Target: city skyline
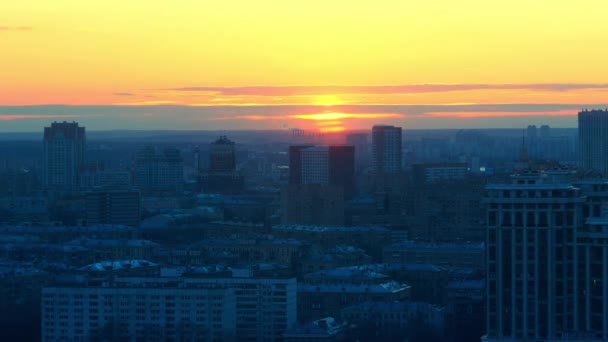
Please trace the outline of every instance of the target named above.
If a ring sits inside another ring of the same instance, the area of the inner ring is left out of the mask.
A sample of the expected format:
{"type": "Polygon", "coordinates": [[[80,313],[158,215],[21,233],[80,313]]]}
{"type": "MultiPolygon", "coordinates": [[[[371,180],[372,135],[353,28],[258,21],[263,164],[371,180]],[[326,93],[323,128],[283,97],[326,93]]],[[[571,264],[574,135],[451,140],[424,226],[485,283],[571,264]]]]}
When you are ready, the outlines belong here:
{"type": "Polygon", "coordinates": [[[548,6],[521,1],[504,6],[494,6],[481,1],[414,3],[382,1],[371,6],[365,3],[308,1],[304,3],[265,2],[207,3],[184,1],[168,6],[164,1],[129,2],[28,1],[0,4],[0,37],[4,46],[0,100],[1,131],[34,131],[45,121],[75,119],[93,130],[120,129],[249,129],[294,127],[330,132],[369,127],[375,122],[412,128],[486,128],[519,127],[524,122],[545,122],[554,127],[576,127],[576,113],[583,108],[604,108],[608,87],[605,81],[608,70],[602,59],[603,34],[608,28],[602,17],[607,5],[597,1],[581,1],[576,7],[557,1],[548,6]]]}

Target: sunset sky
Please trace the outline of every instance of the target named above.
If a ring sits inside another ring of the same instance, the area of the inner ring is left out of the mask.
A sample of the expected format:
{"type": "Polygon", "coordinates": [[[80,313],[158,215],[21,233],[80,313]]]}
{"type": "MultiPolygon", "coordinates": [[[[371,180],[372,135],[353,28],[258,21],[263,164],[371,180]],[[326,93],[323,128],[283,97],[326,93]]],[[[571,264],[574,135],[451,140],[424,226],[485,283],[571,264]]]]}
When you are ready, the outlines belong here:
{"type": "Polygon", "coordinates": [[[408,128],[521,127],[525,125],[547,123],[555,127],[575,127],[575,113],[581,108],[608,107],[608,26],[606,1],[523,1],[381,0],[372,1],[312,0],[300,1],[108,0],[21,0],[0,2],[0,131],[35,131],[54,120],[76,120],[92,130],[113,129],[279,129],[293,127],[326,131],[367,128],[376,123],[396,124],[408,128]]]}

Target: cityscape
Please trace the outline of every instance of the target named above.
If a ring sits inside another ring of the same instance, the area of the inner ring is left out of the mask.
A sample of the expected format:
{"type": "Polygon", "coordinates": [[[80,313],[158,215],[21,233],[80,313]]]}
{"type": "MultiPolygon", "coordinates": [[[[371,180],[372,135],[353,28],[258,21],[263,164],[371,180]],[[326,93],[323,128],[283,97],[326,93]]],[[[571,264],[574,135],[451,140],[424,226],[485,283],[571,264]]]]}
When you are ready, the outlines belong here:
{"type": "Polygon", "coordinates": [[[608,71],[604,59],[607,5],[600,1],[491,3],[478,0],[413,2],[405,1],[167,1],[26,0],[0,4],[0,336],[3,341],[90,341],[423,342],[608,342],[608,71]]]}

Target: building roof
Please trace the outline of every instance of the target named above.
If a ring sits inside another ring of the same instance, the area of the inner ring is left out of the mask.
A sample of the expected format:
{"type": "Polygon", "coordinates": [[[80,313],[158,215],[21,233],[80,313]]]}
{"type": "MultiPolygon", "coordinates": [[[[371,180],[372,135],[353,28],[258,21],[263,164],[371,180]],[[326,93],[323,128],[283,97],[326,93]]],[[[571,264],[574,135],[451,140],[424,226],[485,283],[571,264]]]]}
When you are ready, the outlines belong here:
{"type": "Polygon", "coordinates": [[[158,266],[159,265],[146,260],[137,260],[132,260],[106,261],[104,261],[88,265],[79,269],[82,271],[96,271],[94,272],[103,271],[115,271],[119,270],[158,266]]]}
{"type": "Polygon", "coordinates": [[[298,283],[298,292],[319,293],[375,293],[379,294],[386,293],[395,293],[407,290],[410,286],[404,283],[399,283],[395,281],[391,281],[379,284],[314,284],[298,283]]]}
{"type": "Polygon", "coordinates": [[[467,242],[459,243],[451,242],[447,243],[437,242],[426,242],[411,240],[405,240],[400,242],[389,245],[386,249],[391,250],[410,250],[414,249],[421,250],[419,249],[432,250],[477,250],[482,251],[486,248],[483,242],[467,242]]]}
{"type": "Polygon", "coordinates": [[[272,229],[288,231],[297,231],[320,232],[370,232],[368,231],[382,232],[389,231],[388,229],[383,227],[377,226],[322,226],[310,225],[288,224],[280,224],[272,227],[272,229]]]}

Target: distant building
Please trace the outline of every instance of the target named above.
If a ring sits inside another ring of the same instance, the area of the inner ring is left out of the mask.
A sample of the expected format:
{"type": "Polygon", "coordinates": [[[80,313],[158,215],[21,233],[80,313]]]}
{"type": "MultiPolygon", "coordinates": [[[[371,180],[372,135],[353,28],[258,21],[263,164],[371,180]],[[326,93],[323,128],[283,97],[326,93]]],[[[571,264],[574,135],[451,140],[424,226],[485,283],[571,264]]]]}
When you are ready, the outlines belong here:
{"type": "Polygon", "coordinates": [[[383,263],[402,264],[414,263],[479,269],[484,269],[484,257],[485,249],[483,243],[436,243],[407,240],[384,247],[383,254],[383,263]]]}
{"type": "Polygon", "coordinates": [[[106,190],[90,191],[85,194],[85,202],[86,218],[87,224],[120,224],[138,228],[141,220],[141,198],[139,190],[108,191],[106,190]]]}
{"type": "Polygon", "coordinates": [[[99,186],[104,189],[121,190],[128,190],[132,188],[132,184],[131,177],[130,173],[126,171],[102,171],[99,176],[99,186]]]}
{"type": "Polygon", "coordinates": [[[183,161],[179,151],[173,148],[167,148],[162,151],[158,151],[152,147],[147,147],[139,153],[135,161],[135,184],[143,193],[173,193],[180,192],[183,187],[183,161]]]}
{"type": "Polygon", "coordinates": [[[578,113],[578,128],[580,165],[583,169],[603,174],[608,174],[608,111],[600,110],[585,110],[578,113]]]}
{"type": "Polygon", "coordinates": [[[339,226],[344,225],[345,220],[344,209],[344,199],[343,188],[339,186],[331,186],[315,184],[307,184],[305,185],[289,185],[283,188],[281,195],[281,222],[284,224],[295,224],[318,225],[339,226]]]}
{"type": "Polygon", "coordinates": [[[401,172],[402,168],[402,130],[400,127],[380,125],[377,125],[372,127],[372,141],[373,163],[373,169],[376,174],[395,174],[401,172]]]}
{"type": "Polygon", "coordinates": [[[290,146],[290,180],[289,184],[293,185],[308,184],[313,184],[337,186],[341,186],[344,191],[345,198],[351,198],[354,194],[354,175],[355,171],[354,160],[355,151],[353,146],[337,145],[332,146],[290,146]]]}
{"type": "Polygon", "coordinates": [[[446,182],[447,181],[464,180],[467,175],[467,163],[426,163],[424,164],[412,164],[413,176],[413,180],[415,184],[430,184],[446,182]]]}
{"type": "Polygon", "coordinates": [[[44,165],[44,185],[49,189],[63,191],[74,191],[78,189],[79,185],[79,171],[81,166],[85,160],[86,139],[85,134],[85,128],[80,126],[75,122],[70,123],[66,122],[61,123],[53,122],[50,127],[45,127],[43,141],[44,153],[43,157],[44,165]]]}
{"type": "Polygon", "coordinates": [[[368,133],[352,133],[346,135],[346,143],[349,145],[354,146],[355,150],[355,167],[358,172],[362,170],[371,164],[370,151],[370,145],[368,141],[368,133]]]}
{"type": "Polygon", "coordinates": [[[244,183],[242,174],[236,170],[236,160],[235,143],[224,136],[220,136],[220,138],[211,144],[210,148],[209,163],[210,166],[209,171],[202,172],[200,180],[202,191],[208,193],[235,193],[243,190],[244,183]]]}

